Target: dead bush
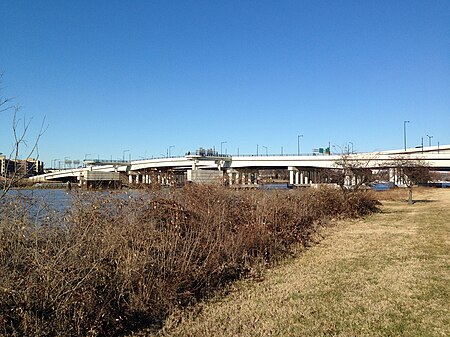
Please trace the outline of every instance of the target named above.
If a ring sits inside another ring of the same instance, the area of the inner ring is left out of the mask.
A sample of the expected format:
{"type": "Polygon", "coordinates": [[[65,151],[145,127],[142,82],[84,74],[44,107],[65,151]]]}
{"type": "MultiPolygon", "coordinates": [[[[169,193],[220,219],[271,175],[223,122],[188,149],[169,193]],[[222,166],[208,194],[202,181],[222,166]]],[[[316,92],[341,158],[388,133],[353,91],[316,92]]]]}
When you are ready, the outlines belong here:
{"type": "Polygon", "coordinates": [[[287,191],[234,191],[215,186],[190,185],[181,190],[167,192],[163,190],[128,194],[74,192],[72,206],[66,214],[36,219],[27,200],[2,200],[0,219],[0,334],[45,336],[54,335],[80,336],[119,335],[145,326],[161,324],[165,317],[176,308],[192,303],[218,289],[226,283],[246,275],[262,263],[270,263],[289,253],[294,243],[306,244],[317,223],[329,218],[345,216],[360,216],[376,210],[376,204],[368,193],[349,193],[345,199],[341,191],[333,189],[315,189],[287,191]]]}

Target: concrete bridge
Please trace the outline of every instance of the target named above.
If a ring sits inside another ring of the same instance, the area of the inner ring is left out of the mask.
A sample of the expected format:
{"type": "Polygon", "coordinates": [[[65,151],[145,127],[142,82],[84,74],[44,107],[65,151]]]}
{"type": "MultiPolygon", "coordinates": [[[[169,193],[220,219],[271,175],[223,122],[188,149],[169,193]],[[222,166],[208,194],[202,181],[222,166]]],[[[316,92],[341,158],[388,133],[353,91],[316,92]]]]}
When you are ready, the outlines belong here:
{"type": "MultiPolygon", "coordinates": [[[[231,185],[236,184],[255,184],[260,171],[267,170],[287,170],[289,174],[289,180],[291,184],[303,185],[318,182],[319,178],[318,174],[321,170],[329,168],[336,168],[336,162],[342,159],[343,155],[261,155],[239,156],[189,154],[183,157],[177,157],[139,160],[129,162],[121,161],[85,161],[86,167],[76,169],[60,170],[29,178],[34,182],[63,181],[73,181],[85,186],[95,182],[118,181],[127,182],[131,184],[148,184],[157,183],[163,185],[182,184],[187,181],[199,182],[226,181],[231,185]]],[[[386,151],[351,154],[346,154],[346,161],[363,163],[364,168],[377,169],[389,166],[389,162],[393,163],[400,158],[407,160],[421,160],[427,163],[432,170],[443,171],[450,171],[450,145],[428,147],[386,151]]],[[[396,182],[396,177],[392,176],[392,181],[396,182]]]]}

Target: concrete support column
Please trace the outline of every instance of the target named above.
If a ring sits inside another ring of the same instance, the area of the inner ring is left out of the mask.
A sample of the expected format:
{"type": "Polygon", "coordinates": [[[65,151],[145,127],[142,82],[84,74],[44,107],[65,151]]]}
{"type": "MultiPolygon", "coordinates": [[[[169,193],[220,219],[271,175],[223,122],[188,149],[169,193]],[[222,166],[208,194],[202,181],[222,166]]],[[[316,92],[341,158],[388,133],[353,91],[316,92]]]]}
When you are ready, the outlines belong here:
{"type": "Polygon", "coordinates": [[[300,172],[300,184],[304,184],[304,172],[302,172],[304,171],[300,172]]]}
{"type": "Polygon", "coordinates": [[[139,174],[137,174],[135,180],[136,184],[139,184],[139,178],[140,180],[139,174]]]}
{"type": "Polygon", "coordinates": [[[344,186],[348,186],[350,185],[350,181],[351,181],[349,176],[347,174],[344,179],[344,186]]]}
{"type": "Polygon", "coordinates": [[[129,177],[129,184],[132,184],[133,182],[133,175],[129,174],[128,179],[129,177]]]}
{"type": "Polygon", "coordinates": [[[394,178],[394,170],[393,168],[389,168],[389,181],[393,183],[395,183],[394,178]]]}
{"type": "Polygon", "coordinates": [[[299,171],[296,171],[295,174],[295,184],[298,185],[299,183],[299,178],[300,174],[299,171]]]}
{"type": "Polygon", "coordinates": [[[294,183],[298,184],[298,176],[299,170],[295,167],[288,167],[289,175],[290,178],[289,181],[292,186],[294,183]]]}

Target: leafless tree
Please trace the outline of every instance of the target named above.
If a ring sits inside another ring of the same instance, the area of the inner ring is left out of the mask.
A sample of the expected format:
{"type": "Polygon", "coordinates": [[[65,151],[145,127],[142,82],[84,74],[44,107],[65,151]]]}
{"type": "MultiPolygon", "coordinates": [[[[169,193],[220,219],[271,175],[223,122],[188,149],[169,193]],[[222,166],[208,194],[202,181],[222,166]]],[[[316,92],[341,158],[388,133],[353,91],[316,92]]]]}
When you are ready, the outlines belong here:
{"type": "Polygon", "coordinates": [[[411,204],[413,203],[413,186],[419,183],[427,183],[431,178],[431,173],[429,165],[424,161],[422,159],[418,158],[413,159],[405,157],[398,157],[392,161],[385,164],[385,166],[390,168],[394,170],[394,174],[396,174],[399,181],[403,183],[408,189],[408,203],[411,204]]]}
{"type": "MultiPolygon", "coordinates": [[[[36,166],[39,156],[38,145],[41,137],[46,130],[45,121],[45,117],[43,120],[37,136],[29,143],[26,138],[29,134],[29,130],[32,119],[21,118],[17,117],[20,110],[19,106],[12,104],[12,98],[7,98],[0,95],[0,113],[5,113],[12,110],[12,120],[13,142],[11,151],[5,163],[13,163],[13,169],[10,176],[6,177],[6,166],[5,169],[5,175],[1,192],[0,193],[0,199],[4,197],[10,188],[17,184],[20,181],[29,174],[26,167],[21,169],[20,165],[18,164],[20,157],[27,159],[33,157],[36,159],[36,166]]],[[[3,74],[0,74],[0,84],[2,79],[3,74]]]]}
{"type": "Polygon", "coordinates": [[[351,189],[354,190],[367,186],[376,179],[369,167],[370,160],[366,159],[361,159],[349,154],[343,154],[334,164],[334,168],[329,169],[325,172],[328,182],[336,184],[345,192],[351,189]]]}

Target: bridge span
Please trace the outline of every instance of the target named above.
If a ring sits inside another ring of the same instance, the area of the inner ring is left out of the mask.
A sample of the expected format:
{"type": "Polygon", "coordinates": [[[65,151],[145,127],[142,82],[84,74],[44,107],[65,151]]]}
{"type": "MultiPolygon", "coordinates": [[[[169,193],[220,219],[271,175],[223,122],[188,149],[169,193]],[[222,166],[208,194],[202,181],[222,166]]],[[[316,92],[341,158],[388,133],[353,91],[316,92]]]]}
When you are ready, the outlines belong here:
{"type": "MultiPolygon", "coordinates": [[[[290,183],[302,185],[319,182],[320,178],[318,173],[323,169],[336,168],[336,162],[343,158],[343,154],[337,155],[257,155],[239,156],[217,155],[188,155],[181,157],[176,157],[138,160],[128,162],[122,161],[113,162],[89,161],[85,162],[85,168],[59,170],[30,178],[32,182],[66,181],[76,182],[81,185],[96,181],[121,181],[130,184],[149,184],[156,183],[164,185],[182,184],[186,181],[203,182],[210,182],[216,180],[225,180],[230,184],[249,184],[256,183],[261,171],[274,170],[287,170],[290,183]]],[[[388,167],[400,158],[413,161],[421,160],[429,165],[432,170],[441,171],[450,171],[450,145],[412,148],[406,150],[396,150],[350,154],[345,154],[346,161],[363,163],[364,168],[377,169],[388,167]]],[[[396,182],[395,175],[391,180],[396,182]]]]}

